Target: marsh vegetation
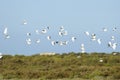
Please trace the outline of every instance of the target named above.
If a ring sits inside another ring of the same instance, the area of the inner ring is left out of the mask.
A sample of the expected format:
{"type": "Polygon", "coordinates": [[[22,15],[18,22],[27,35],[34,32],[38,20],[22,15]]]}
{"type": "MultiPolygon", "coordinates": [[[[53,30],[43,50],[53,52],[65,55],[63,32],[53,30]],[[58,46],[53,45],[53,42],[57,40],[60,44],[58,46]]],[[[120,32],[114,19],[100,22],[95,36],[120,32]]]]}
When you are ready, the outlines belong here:
{"type": "Polygon", "coordinates": [[[88,79],[99,80],[103,79],[108,80],[120,79],[120,53],[115,54],[115,55],[112,53],[106,54],[108,53],[77,53],[71,52],[69,53],[57,54],[49,56],[50,55],[43,55],[37,54],[29,56],[19,55],[13,55],[15,56],[9,55],[3,55],[3,57],[0,61],[0,79],[10,79],[14,80],[25,79],[43,80],[50,79],[64,79],[62,80],[71,79],[79,80],[88,79]],[[100,60],[101,59],[104,61],[100,62],[100,60]]]}

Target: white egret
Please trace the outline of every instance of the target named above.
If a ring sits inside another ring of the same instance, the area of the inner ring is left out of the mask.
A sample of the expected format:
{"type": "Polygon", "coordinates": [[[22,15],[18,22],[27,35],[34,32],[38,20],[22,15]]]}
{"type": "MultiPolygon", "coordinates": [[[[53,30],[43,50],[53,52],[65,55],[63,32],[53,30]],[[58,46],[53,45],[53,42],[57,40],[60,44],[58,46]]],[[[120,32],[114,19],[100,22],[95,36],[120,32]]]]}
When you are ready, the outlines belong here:
{"type": "Polygon", "coordinates": [[[3,57],[1,52],[0,55],[0,59],[3,57]]]}
{"type": "Polygon", "coordinates": [[[58,32],[59,36],[61,36],[62,38],[63,34],[61,31],[60,31],[58,32]]]}
{"type": "Polygon", "coordinates": [[[85,35],[89,36],[90,35],[88,31],[84,32],[85,34],[85,35]]]}
{"type": "Polygon", "coordinates": [[[68,41],[59,41],[59,45],[63,46],[61,45],[67,45],[68,43],[68,41]]]}
{"type": "Polygon", "coordinates": [[[97,39],[98,44],[101,44],[101,39],[97,39]]]}
{"type": "Polygon", "coordinates": [[[51,41],[52,46],[53,46],[57,43],[55,41],[51,41]]]}
{"type": "Polygon", "coordinates": [[[109,40],[108,45],[109,48],[110,46],[111,48],[112,44],[109,40]]]}
{"type": "Polygon", "coordinates": [[[68,32],[67,31],[63,31],[63,35],[68,35],[68,32]]]}
{"type": "Polygon", "coordinates": [[[59,41],[59,45],[62,46],[63,44],[63,42],[61,41],[59,41]]]}
{"type": "Polygon", "coordinates": [[[60,31],[63,31],[64,29],[64,27],[62,25],[60,28],[60,31]]]}
{"type": "Polygon", "coordinates": [[[40,32],[44,34],[48,32],[46,31],[48,30],[44,29],[40,32]]]}
{"type": "Polygon", "coordinates": [[[112,45],[112,49],[115,50],[117,46],[117,43],[113,43],[112,45]]]}
{"type": "Polygon", "coordinates": [[[102,64],[103,60],[101,57],[99,61],[100,62],[101,62],[102,64]]]}
{"type": "Polygon", "coordinates": [[[51,36],[47,36],[47,39],[50,40],[51,40],[51,36]]]}
{"type": "Polygon", "coordinates": [[[8,35],[8,29],[7,26],[4,30],[4,35],[8,35]]]}
{"type": "Polygon", "coordinates": [[[103,31],[106,32],[108,31],[107,28],[103,28],[103,31]]]}
{"type": "Polygon", "coordinates": [[[85,51],[84,44],[81,44],[81,53],[85,53],[85,51]]]}
{"type": "Polygon", "coordinates": [[[59,31],[58,35],[59,33],[59,36],[63,37],[61,36],[68,35],[68,32],[64,30],[63,31],[59,31]]]}
{"type": "Polygon", "coordinates": [[[77,58],[81,58],[81,56],[77,56],[77,58]]]}
{"type": "Polygon", "coordinates": [[[30,45],[31,43],[31,39],[29,38],[27,39],[26,40],[27,44],[30,45]]]}
{"type": "Polygon", "coordinates": [[[3,33],[6,39],[10,38],[9,34],[8,33],[8,28],[7,27],[5,28],[3,33]]]}
{"type": "Polygon", "coordinates": [[[111,36],[111,40],[114,41],[115,39],[115,37],[113,36],[111,36]]]}
{"type": "Polygon", "coordinates": [[[111,47],[114,51],[116,49],[117,45],[117,43],[115,43],[109,42],[108,45],[108,47],[111,47]]]}
{"type": "Polygon", "coordinates": [[[117,52],[114,52],[113,55],[117,55],[117,52]]]}
{"type": "Polygon", "coordinates": [[[76,42],[74,41],[78,38],[75,37],[71,37],[72,42],[76,42]]]}
{"type": "Polygon", "coordinates": [[[38,36],[40,33],[38,29],[35,30],[35,31],[38,36]]]}
{"type": "Polygon", "coordinates": [[[67,45],[69,41],[63,41],[63,45],[67,45]]]}
{"type": "Polygon", "coordinates": [[[38,39],[37,38],[36,43],[40,43],[40,39],[38,39]]]}
{"type": "Polygon", "coordinates": [[[27,20],[24,19],[23,21],[23,25],[26,25],[27,24],[27,20]]]}
{"type": "Polygon", "coordinates": [[[115,27],[114,26],[113,31],[116,31],[118,29],[115,27]]]}
{"type": "Polygon", "coordinates": [[[94,41],[96,40],[96,34],[92,34],[91,36],[91,40],[94,41]]]}
{"type": "Polygon", "coordinates": [[[30,34],[28,31],[27,36],[31,36],[31,32],[30,34]]]}

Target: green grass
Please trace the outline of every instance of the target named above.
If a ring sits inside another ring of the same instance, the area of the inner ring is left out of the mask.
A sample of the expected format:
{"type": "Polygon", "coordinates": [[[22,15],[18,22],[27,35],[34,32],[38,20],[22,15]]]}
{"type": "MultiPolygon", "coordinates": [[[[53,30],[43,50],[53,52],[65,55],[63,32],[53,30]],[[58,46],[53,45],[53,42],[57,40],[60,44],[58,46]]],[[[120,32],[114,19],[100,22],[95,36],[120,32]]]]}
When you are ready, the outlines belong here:
{"type": "Polygon", "coordinates": [[[41,56],[38,54],[29,56],[19,55],[12,56],[10,55],[4,55],[2,59],[0,61],[0,80],[4,79],[5,80],[43,80],[119,80],[120,78],[120,53],[119,53],[116,55],[111,54],[99,53],[90,53],[92,54],[84,53],[76,53],[72,52],[70,53],[65,53],[61,55],[57,54],[53,56],[41,56]],[[103,60],[103,62],[102,63],[98,61],[101,57],[103,60]],[[77,56],[82,56],[79,58],[77,58],[77,56]]]}

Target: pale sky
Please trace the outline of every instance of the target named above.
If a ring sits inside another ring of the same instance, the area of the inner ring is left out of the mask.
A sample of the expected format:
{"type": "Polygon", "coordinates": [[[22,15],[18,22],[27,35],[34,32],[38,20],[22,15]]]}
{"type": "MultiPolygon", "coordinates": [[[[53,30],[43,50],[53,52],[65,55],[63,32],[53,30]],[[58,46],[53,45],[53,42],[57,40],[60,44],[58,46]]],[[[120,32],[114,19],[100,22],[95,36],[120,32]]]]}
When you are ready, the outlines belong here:
{"type": "Polygon", "coordinates": [[[18,0],[0,0],[0,52],[6,54],[4,53],[11,54],[23,54],[27,55],[32,54],[44,52],[55,52],[59,53],[68,52],[74,51],[72,52],[80,52],[80,46],[83,42],[85,44],[85,48],[86,52],[107,52],[120,51],[120,4],[120,0],[18,0]],[[74,43],[70,41],[68,45],[64,46],[52,46],[49,41],[44,38],[48,35],[52,35],[53,40],[69,40],[73,36],[77,37],[77,39],[74,43]],[[102,44],[100,45],[96,43],[98,42],[93,42],[83,34],[85,31],[89,31],[91,33],[95,33],[97,37],[101,38],[102,40],[102,44]],[[115,36],[115,40],[118,44],[116,50],[114,50],[110,48],[108,48],[107,44],[110,39],[110,38],[113,34],[115,36]],[[50,25],[50,30],[47,34],[43,35],[35,35],[35,30],[38,29],[40,30],[46,27],[50,25]],[[62,37],[62,38],[58,36],[58,31],[60,27],[60,26],[64,26],[65,30],[69,31],[68,32],[68,36],[62,37]],[[30,37],[33,42],[30,46],[26,45],[26,38],[28,38],[26,35],[27,32],[31,32],[31,37],[30,37]],[[10,35],[10,39],[4,39],[3,31],[4,31],[5,26],[8,27],[8,31],[10,35]],[[23,19],[27,20],[28,25],[22,25],[23,19]],[[40,44],[36,44],[34,41],[39,38],[41,40],[40,44]],[[112,31],[112,27],[113,28],[117,26],[118,33],[112,31]],[[102,28],[104,28],[105,27],[109,30],[106,32],[102,32],[102,28]]]}

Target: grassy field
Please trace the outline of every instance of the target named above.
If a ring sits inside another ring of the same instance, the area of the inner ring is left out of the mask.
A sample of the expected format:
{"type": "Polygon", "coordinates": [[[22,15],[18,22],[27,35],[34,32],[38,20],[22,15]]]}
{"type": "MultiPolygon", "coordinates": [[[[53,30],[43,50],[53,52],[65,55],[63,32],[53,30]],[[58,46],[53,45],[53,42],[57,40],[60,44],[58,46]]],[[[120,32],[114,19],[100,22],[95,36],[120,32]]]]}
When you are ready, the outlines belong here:
{"type": "Polygon", "coordinates": [[[63,53],[62,55],[58,54],[51,56],[46,56],[44,55],[40,56],[39,54],[31,55],[32,56],[17,55],[13,56],[9,55],[4,55],[2,59],[0,61],[0,80],[38,80],[120,80],[120,53],[118,53],[115,55],[112,54],[114,53],[105,54],[107,53],[76,53],[73,52],[69,53],[63,53]],[[104,61],[100,62],[101,58],[104,61]]]}

